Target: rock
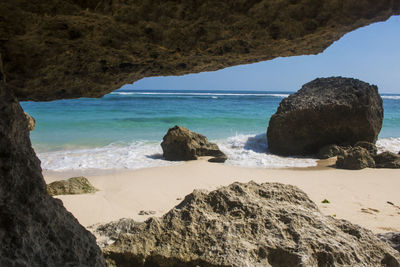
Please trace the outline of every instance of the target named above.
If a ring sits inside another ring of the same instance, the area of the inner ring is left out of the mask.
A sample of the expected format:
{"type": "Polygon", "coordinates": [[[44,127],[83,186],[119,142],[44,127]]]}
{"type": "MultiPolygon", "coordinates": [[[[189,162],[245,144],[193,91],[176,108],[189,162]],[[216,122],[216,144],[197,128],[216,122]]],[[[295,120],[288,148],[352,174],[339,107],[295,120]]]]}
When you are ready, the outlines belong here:
{"type": "Polygon", "coordinates": [[[156,214],[156,211],[148,210],[142,210],[137,214],[140,215],[152,215],[156,214]]]}
{"type": "Polygon", "coordinates": [[[342,155],[343,155],[347,148],[335,145],[328,145],[323,147],[318,151],[317,156],[317,158],[322,159],[326,159],[337,156],[342,155]]]}
{"type": "Polygon", "coordinates": [[[361,147],[367,150],[370,154],[370,155],[374,156],[377,155],[377,148],[375,144],[368,142],[362,141],[357,142],[354,146],[355,147],[361,147]]]}
{"type": "Polygon", "coordinates": [[[164,159],[173,161],[192,160],[196,160],[202,156],[211,156],[220,158],[227,157],[222,151],[220,151],[217,145],[208,141],[206,137],[200,134],[190,131],[184,127],[176,126],[169,129],[167,133],[164,137],[161,146],[163,150],[163,155],[164,159]]]}
{"type": "Polygon", "coordinates": [[[19,100],[48,100],[83,97],[98,97],[145,77],[179,75],[220,69],[235,65],[246,64],[282,57],[320,53],[346,33],[378,21],[384,21],[393,15],[400,14],[400,1],[373,1],[335,0],[313,1],[278,0],[240,1],[225,0],[213,1],[176,1],[168,0],[156,2],[145,0],[141,1],[93,0],[82,1],[72,0],[45,0],[29,1],[1,0],[0,11],[1,16],[0,27],[0,63],[0,80],[4,80],[8,89],[14,91],[19,100]]]}
{"type": "Polygon", "coordinates": [[[390,152],[386,151],[377,155],[374,157],[376,168],[400,168],[400,155],[390,152]]]}
{"type": "Polygon", "coordinates": [[[33,131],[35,127],[36,123],[35,119],[31,116],[25,112],[24,113],[24,114],[28,123],[28,127],[29,131],[33,131]]]}
{"type": "Polygon", "coordinates": [[[211,192],[196,190],[190,194],[178,205],[160,218],[151,218],[143,223],[138,223],[130,219],[126,219],[100,226],[96,230],[97,236],[104,238],[103,251],[111,266],[386,266],[400,266],[400,254],[373,234],[372,232],[344,220],[337,220],[329,216],[324,216],[304,192],[293,186],[274,183],[258,184],[251,182],[246,184],[236,183],[211,192]]]}
{"type": "Polygon", "coordinates": [[[73,177],[66,180],[62,180],[53,182],[47,185],[47,191],[51,196],[60,195],[79,194],[83,194],[94,193],[98,191],[89,181],[87,178],[83,177],[73,177]]]}
{"type": "Polygon", "coordinates": [[[323,147],[330,144],[343,145],[353,145],[359,141],[375,142],[382,126],[383,114],[382,100],[378,92],[377,87],[355,79],[338,77],[318,78],[306,84],[296,93],[282,100],[277,111],[270,119],[267,134],[269,150],[274,154],[283,155],[310,155],[315,154],[323,147]]]}
{"type": "MultiPolygon", "coordinates": [[[[100,249],[97,245],[94,236],[83,227],[64,207],[61,201],[48,195],[46,191],[46,185],[43,178],[39,160],[32,149],[25,114],[11,91],[7,90],[0,81],[0,227],[0,266],[106,266],[100,249]]],[[[2,2],[0,9],[4,6],[2,2]]]]}
{"type": "Polygon", "coordinates": [[[217,163],[223,163],[227,160],[227,156],[225,155],[221,155],[223,156],[220,156],[212,158],[209,159],[208,162],[217,163]]]}
{"type": "Polygon", "coordinates": [[[381,233],[377,235],[380,239],[386,242],[392,247],[399,252],[400,252],[400,232],[389,232],[387,233],[381,233]]]}
{"type": "Polygon", "coordinates": [[[367,168],[374,168],[375,164],[374,160],[370,154],[367,150],[361,147],[355,147],[346,151],[343,155],[339,156],[336,162],[336,167],[342,169],[357,170],[367,168]]]}

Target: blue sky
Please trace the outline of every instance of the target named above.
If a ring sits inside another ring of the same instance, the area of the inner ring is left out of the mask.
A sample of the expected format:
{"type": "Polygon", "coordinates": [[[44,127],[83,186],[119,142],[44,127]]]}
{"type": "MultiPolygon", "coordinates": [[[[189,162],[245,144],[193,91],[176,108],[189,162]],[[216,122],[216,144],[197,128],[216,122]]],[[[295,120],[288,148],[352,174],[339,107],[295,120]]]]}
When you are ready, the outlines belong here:
{"type": "Polygon", "coordinates": [[[377,85],[381,93],[400,93],[400,16],[394,16],[385,22],[376,23],[356,30],[347,34],[327,48],[323,53],[316,55],[279,58],[273,60],[246,65],[236,66],[213,72],[206,72],[181,76],[158,77],[146,78],[123,88],[136,89],[218,90],[259,90],[282,91],[297,91],[301,85],[318,77],[340,76],[356,78],[377,85]]]}

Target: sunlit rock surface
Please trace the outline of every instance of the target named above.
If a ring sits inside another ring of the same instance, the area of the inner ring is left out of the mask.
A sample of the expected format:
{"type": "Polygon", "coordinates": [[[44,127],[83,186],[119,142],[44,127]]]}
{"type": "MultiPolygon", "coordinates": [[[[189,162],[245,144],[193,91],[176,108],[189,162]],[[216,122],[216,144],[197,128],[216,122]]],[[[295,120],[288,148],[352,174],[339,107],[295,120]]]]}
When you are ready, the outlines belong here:
{"type": "Polygon", "coordinates": [[[339,220],[321,214],[317,207],[304,192],[293,186],[274,183],[251,183],[235,183],[210,192],[196,190],[190,194],[178,205],[160,218],[151,218],[143,223],[137,223],[130,219],[125,219],[98,227],[97,232],[102,237],[103,252],[111,265],[122,266],[324,266],[400,266],[400,254],[387,244],[383,242],[370,231],[344,220],[339,220]]]}

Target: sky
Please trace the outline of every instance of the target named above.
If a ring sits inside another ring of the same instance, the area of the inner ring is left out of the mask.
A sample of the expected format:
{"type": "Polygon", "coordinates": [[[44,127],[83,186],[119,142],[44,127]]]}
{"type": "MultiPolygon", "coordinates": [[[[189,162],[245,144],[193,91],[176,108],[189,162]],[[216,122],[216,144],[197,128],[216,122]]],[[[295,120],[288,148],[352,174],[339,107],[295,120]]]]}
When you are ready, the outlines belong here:
{"type": "Polygon", "coordinates": [[[300,56],[276,59],[252,64],[235,66],[212,72],[206,72],[181,76],[153,77],[140,80],[131,85],[125,85],[123,89],[134,89],[141,90],[158,89],[181,90],[245,90],[278,91],[297,91],[304,84],[318,77],[342,76],[356,78],[369,83],[377,85],[381,93],[400,93],[400,16],[394,16],[385,22],[375,23],[346,34],[341,39],[334,43],[323,52],[317,55],[300,56]]]}

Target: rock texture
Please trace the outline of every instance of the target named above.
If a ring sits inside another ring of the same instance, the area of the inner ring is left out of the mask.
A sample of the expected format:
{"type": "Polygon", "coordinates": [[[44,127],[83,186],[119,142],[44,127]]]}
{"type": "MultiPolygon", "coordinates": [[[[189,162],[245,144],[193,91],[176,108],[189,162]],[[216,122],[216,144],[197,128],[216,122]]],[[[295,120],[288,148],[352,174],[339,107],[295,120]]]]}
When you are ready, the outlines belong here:
{"type": "Polygon", "coordinates": [[[374,158],[376,166],[376,168],[400,168],[400,155],[390,152],[386,151],[375,156],[374,158]]]}
{"type": "Polygon", "coordinates": [[[151,218],[143,223],[137,223],[130,219],[125,219],[98,227],[97,233],[108,237],[104,242],[103,251],[111,266],[184,266],[400,266],[400,254],[378,238],[370,231],[345,221],[322,215],[315,204],[310,200],[304,192],[293,186],[273,183],[258,184],[251,182],[246,184],[236,183],[211,192],[196,191],[186,196],[184,200],[161,218],[151,218]]]}
{"type": "Polygon", "coordinates": [[[373,158],[369,152],[365,149],[361,147],[354,147],[344,152],[342,155],[338,156],[336,163],[336,167],[342,169],[357,170],[367,168],[374,168],[375,166],[375,162],[373,158]]]}
{"type": "Polygon", "coordinates": [[[4,84],[0,81],[0,241],[0,266],[106,266],[100,250],[96,244],[95,238],[63,207],[62,202],[49,196],[46,191],[46,186],[41,173],[40,163],[31,146],[25,115],[17,100],[11,92],[5,88],[4,84]]]}
{"type": "Polygon", "coordinates": [[[27,120],[28,126],[29,131],[31,131],[35,129],[36,123],[35,119],[31,116],[25,112],[24,112],[26,120],[27,120]]]}
{"type": "Polygon", "coordinates": [[[184,127],[176,126],[169,129],[167,133],[164,137],[161,146],[163,150],[163,155],[164,159],[173,161],[177,161],[196,160],[202,156],[211,156],[215,157],[214,162],[224,162],[226,159],[226,155],[221,151],[219,149],[217,145],[208,141],[206,137],[200,134],[190,131],[184,127]]]}
{"type": "Polygon", "coordinates": [[[391,232],[387,233],[382,233],[377,235],[380,239],[386,242],[395,249],[400,252],[400,232],[391,232]]]}
{"type": "Polygon", "coordinates": [[[377,87],[355,79],[338,77],[318,78],[306,84],[296,93],[282,100],[277,111],[270,119],[267,133],[268,145],[271,153],[282,155],[307,155],[316,154],[324,146],[333,144],[340,145],[353,145],[359,141],[375,142],[382,126],[383,114],[382,100],[378,92],[377,87]]]}
{"type": "Polygon", "coordinates": [[[353,146],[356,147],[361,147],[365,149],[369,152],[371,156],[376,156],[378,150],[375,144],[373,143],[363,141],[359,141],[353,146]]]}
{"type": "Polygon", "coordinates": [[[348,148],[340,146],[334,145],[328,145],[319,149],[319,150],[316,156],[320,159],[326,159],[337,156],[342,155],[343,155],[348,148]]]}
{"type": "Polygon", "coordinates": [[[83,194],[94,193],[98,191],[89,181],[87,178],[83,177],[73,177],[66,180],[62,180],[53,182],[47,185],[47,192],[52,196],[58,195],[79,194],[83,194]]]}
{"type": "Polygon", "coordinates": [[[79,97],[99,97],[128,83],[132,83],[144,77],[167,75],[180,75],[190,73],[215,70],[230,66],[290,56],[320,53],[332,43],[348,32],[371,23],[388,19],[391,15],[400,14],[400,2],[396,0],[379,1],[329,0],[322,1],[308,0],[254,0],[186,1],[162,0],[54,0],[50,1],[2,0],[0,7],[0,80],[6,82],[6,87],[14,91],[19,100],[48,100],[79,97]]]}

